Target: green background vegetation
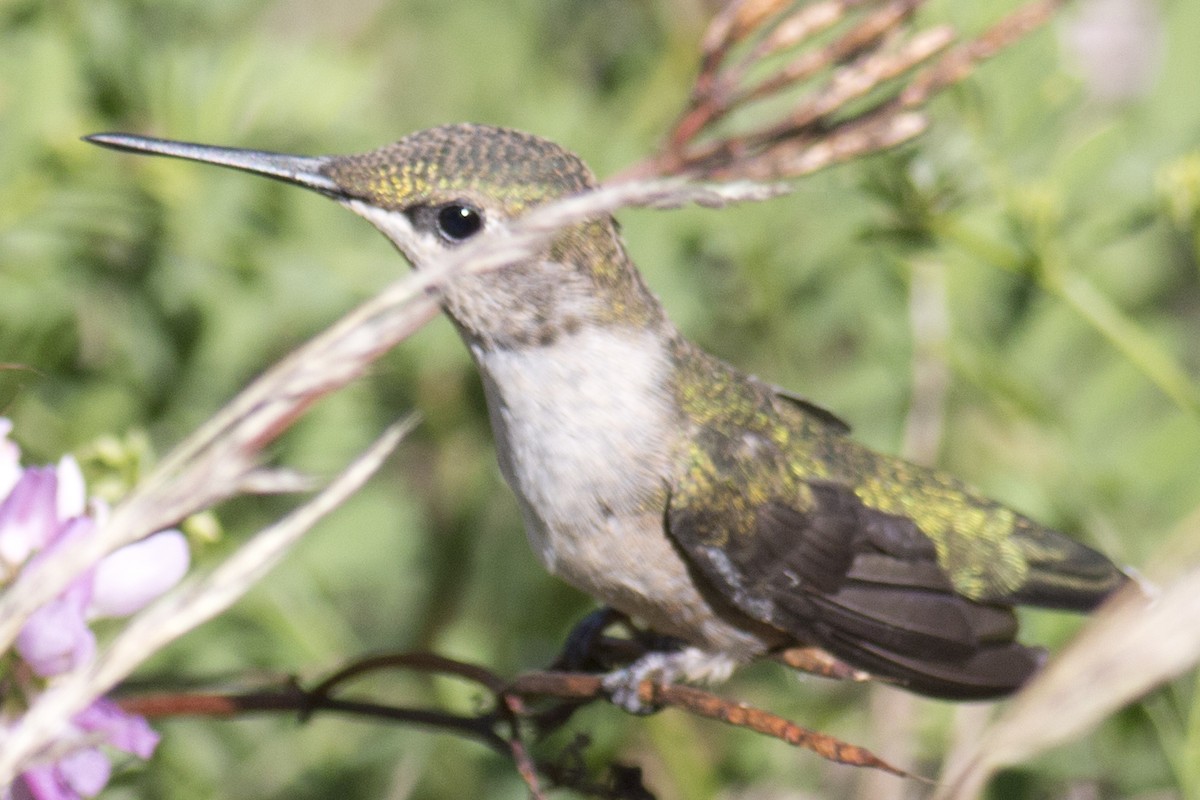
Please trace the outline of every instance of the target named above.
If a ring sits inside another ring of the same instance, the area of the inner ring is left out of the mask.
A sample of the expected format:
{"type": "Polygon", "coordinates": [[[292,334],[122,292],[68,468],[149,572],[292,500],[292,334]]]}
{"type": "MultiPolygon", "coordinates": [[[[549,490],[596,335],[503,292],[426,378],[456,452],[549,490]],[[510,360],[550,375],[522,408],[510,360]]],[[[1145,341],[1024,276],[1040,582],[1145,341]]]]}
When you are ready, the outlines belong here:
{"type": "MultiPolygon", "coordinates": [[[[271,182],[181,162],[121,156],[79,143],[79,135],[108,129],[300,153],[361,152],[433,124],[464,120],[510,125],[548,136],[579,152],[602,177],[648,154],[685,99],[708,9],[698,0],[512,0],[508,2],[208,0],[0,1],[0,363],[0,405],[31,457],[47,461],[105,435],[143,429],[162,453],[266,366],[406,270],[384,239],[325,199],[271,182]]],[[[750,208],[621,214],[631,252],[684,331],[721,356],[838,411],[871,446],[899,452],[915,398],[933,399],[931,420],[943,427],[934,460],[988,492],[1137,566],[1196,514],[1200,493],[1200,54],[1200,3],[1163,0],[1164,44],[1157,81],[1145,97],[1116,106],[1090,101],[1051,31],[1039,33],[936,103],[934,130],[911,147],[802,180],[793,196],[750,208]],[[923,319],[943,308],[947,329],[914,345],[914,280],[936,299],[915,301],[923,319]],[[914,360],[945,371],[945,393],[914,384],[914,360]]],[[[381,474],[232,612],[194,632],[158,658],[146,675],[226,677],[238,684],[281,673],[314,675],[368,651],[428,648],[509,674],[546,664],[590,601],[543,574],[525,545],[517,511],[496,470],[477,376],[449,325],[440,319],[381,362],[369,378],[326,400],[272,452],[282,462],[329,475],[403,412],[419,408],[426,420],[381,474]]],[[[413,798],[525,796],[512,766],[476,745],[419,730],[344,719],[171,720],[156,759],[112,790],[111,797],[413,798]]],[[[899,796],[921,788],[826,763],[782,744],[669,712],[643,720],[595,707],[576,722],[596,735],[590,756],[638,762],[662,798],[899,796]]],[[[1114,717],[1092,736],[1002,775],[994,797],[1200,797],[1200,688],[1189,676],[1114,717]]],[[[804,681],[768,664],[745,671],[723,691],[881,751],[933,775],[963,717],[951,705],[919,700],[896,707],[895,691],[804,681]]],[[[399,676],[374,687],[400,702],[435,701],[466,711],[479,699],[454,683],[399,676]]],[[[257,499],[222,508],[225,539],[197,550],[204,564],[288,505],[257,499]]],[[[979,31],[1000,5],[946,0],[923,14],[979,31]]],[[[1058,647],[1078,623],[1052,615],[1029,616],[1030,638],[1058,647]]]]}

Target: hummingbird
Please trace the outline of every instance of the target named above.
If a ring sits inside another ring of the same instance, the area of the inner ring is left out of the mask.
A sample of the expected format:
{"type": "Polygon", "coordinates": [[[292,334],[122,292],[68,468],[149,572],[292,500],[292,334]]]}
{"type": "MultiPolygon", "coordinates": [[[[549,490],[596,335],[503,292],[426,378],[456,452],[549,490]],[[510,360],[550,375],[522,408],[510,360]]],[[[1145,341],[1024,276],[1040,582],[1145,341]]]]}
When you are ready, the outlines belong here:
{"type": "MultiPolygon", "coordinates": [[[[1044,651],[1018,642],[1017,605],[1085,612],[1091,610],[1129,579],[1106,556],[977,492],[948,474],[873,451],[853,440],[848,426],[828,410],[717,359],[688,340],[674,324],[627,254],[615,221],[605,216],[563,228],[534,256],[500,270],[457,276],[439,297],[481,374],[500,470],[518,500],[531,549],[549,572],[675,643],[606,676],[613,700],[635,711],[640,681],[723,681],[738,666],[797,647],[817,648],[843,665],[927,696],[957,700],[999,698],[1022,686],[1042,664],[1044,651]]],[[[590,191],[598,181],[579,157],[545,138],[500,127],[458,123],[424,130],[364,155],[308,157],[109,133],[85,137],[100,146],[222,165],[299,185],[331,198],[372,223],[416,269],[489,229],[550,201],[590,191]]]]}

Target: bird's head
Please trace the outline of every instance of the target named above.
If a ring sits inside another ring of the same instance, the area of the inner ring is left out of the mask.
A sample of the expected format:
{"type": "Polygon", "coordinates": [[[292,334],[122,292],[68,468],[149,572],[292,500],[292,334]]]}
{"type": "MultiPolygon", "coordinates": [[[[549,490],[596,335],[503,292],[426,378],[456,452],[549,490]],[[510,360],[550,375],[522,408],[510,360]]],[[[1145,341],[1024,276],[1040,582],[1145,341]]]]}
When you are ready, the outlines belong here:
{"type": "MultiPolygon", "coordinates": [[[[124,134],[96,134],[85,138],[95,144],[127,151],[176,157],[234,168],[305,187],[332,198],[374,224],[418,269],[497,223],[516,218],[531,207],[587,191],[595,185],[595,177],[580,158],[549,140],[510,129],[470,124],[453,124],[420,131],[373,151],[356,155],[311,157],[189,143],[124,134]]],[[[591,319],[603,321],[615,316],[640,323],[657,316],[656,307],[626,258],[612,219],[607,218],[566,228],[535,257],[496,274],[468,275],[446,293],[446,308],[470,340],[487,343],[530,344],[552,340],[558,330],[591,319]]]]}

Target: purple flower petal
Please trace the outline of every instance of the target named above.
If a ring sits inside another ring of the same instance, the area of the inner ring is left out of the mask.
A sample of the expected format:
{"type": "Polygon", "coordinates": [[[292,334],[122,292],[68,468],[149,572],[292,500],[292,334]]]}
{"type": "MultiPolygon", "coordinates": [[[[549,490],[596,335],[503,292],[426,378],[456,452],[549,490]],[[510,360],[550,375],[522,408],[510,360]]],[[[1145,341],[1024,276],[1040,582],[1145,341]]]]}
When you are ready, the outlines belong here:
{"type": "Polygon", "coordinates": [[[111,766],[107,757],[97,748],[89,747],[73,751],[62,757],[57,763],[57,771],[62,782],[83,797],[94,797],[107,785],[111,772],[111,766]]]}
{"type": "Polygon", "coordinates": [[[60,780],[54,765],[46,765],[33,768],[23,773],[13,788],[14,800],[79,800],[79,795],[63,784],[60,780]]]}
{"type": "MultiPolygon", "coordinates": [[[[96,796],[108,783],[112,768],[108,758],[98,747],[88,746],[73,750],[60,757],[55,763],[32,768],[21,775],[11,788],[11,800],[79,800],[96,796]]],[[[74,734],[101,733],[107,744],[145,759],[151,755],[159,738],[142,717],[129,714],[107,699],[100,699],[75,717],[73,726],[68,729],[74,734]]]]}
{"type": "Polygon", "coordinates": [[[87,580],[74,583],[64,595],[40,608],[29,617],[17,638],[16,649],[21,656],[38,675],[47,677],[64,673],[91,659],[95,651],[96,641],[83,616],[91,592],[87,580]]]}
{"type": "Polygon", "coordinates": [[[35,800],[34,795],[26,783],[24,775],[20,775],[8,789],[6,793],[0,795],[1,800],[35,800]]]}
{"type": "Polygon", "coordinates": [[[56,497],[56,508],[59,519],[65,520],[84,514],[86,502],[86,488],[83,476],[78,464],[72,456],[66,455],[60,459],[57,470],[58,483],[56,497]]]}
{"type": "Polygon", "coordinates": [[[18,446],[7,438],[12,429],[12,422],[6,418],[0,417],[0,500],[4,499],[19,479],[22,473],[20,466],[20,451],[18,446]]]}
{"type": "Polygon", "coordinates": [[[79,541],[93,535],[97,525],[94,519],[88,516],[79,516],[71,519],[59,525],[41,550],[36,553],[30,560],[31,565],[43,560],[56,558],[59,551],[72,547],[79,541]]]}
{"type": "Polygon", "coordinates": [[[56,535],[59,528],[56,497],[57,487],[57,475],[52,467],[26,469],[0,506],[0,566],[7,565],[10,570],[22,565],[32,552],[41,548],[56,535]]]}
{"type": "Polygon", "coordinates": [[[187,570],[189,563],[189,552],[186,538],[177,530],[168,530],[153,535],[143,540],[116,550],[101,561],[95,571],[90,613],[94,617],[118,617],[132,614],[179,582],[187,570]]]}
{"type": "Polygon", "coordinates": [[[127,713],[110,700],[100,698],[74,718],[74,723],[85,732],[99,732],[104,734],[108,743],[114,747],[137,756],[145,760],[151,756],[159,740],[159,736],[149,725],[143,717],[127,713]]]}

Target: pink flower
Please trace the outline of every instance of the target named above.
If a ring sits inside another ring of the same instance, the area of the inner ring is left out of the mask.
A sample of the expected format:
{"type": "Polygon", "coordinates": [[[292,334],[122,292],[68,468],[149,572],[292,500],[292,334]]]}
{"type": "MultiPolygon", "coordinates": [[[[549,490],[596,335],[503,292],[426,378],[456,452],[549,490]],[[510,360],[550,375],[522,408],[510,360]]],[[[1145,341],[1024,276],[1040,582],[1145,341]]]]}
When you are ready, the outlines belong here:
{"type": "Polygon", "coordinates": [[[0,417],[0,501],[5,498],[20,477],[22,472],[19,461],[20,453],[19,447],[13,442],[7,438],[12,428],[12,424],[10,420],[0,417]]]}
{"type": "Polygon", "coordinates": [[[56,498],[58,482],[55,470],[50,467],[26,469],[0,505],[0,578],[11,576],[28,558],[30,554],[42,548],[57,534],[59,527],[56,498]]]}
{"type": "Polygon", "coordinates": [[[84,514],[86,503],[86,488],[83,476],[78,464],[72,456],[68,455],[60,459],[56,473],[58,480],[56,496],[56,511],[60,520],[66,520],[84,514]]]}
{"type": "MultiPolygon", "coordinates": [[[[77,579],[57,598],[34,612],[26,622],[18,636],[16,643],[17,651],[38,676],[48,677],[70,671],[90,660],[95,651],[95,636],[87,626],[86,617],[92,597],[93,569],[77,579]]],[[[89,517],[76,517],[56,532],[43,549],[32,559],[33,563],[49,560],[75,542],[94,533],[95,524],[89,517]]]]}
{"type": "Polygon", "coordinates": [[[37,767],[23,773],[13,788],[13,800],[77,800],[96,796],[108,782],[111,771],[109,760],[97,747],[85,747],[71,752],[53,764],[37,767]]]}
{"type": "MultiPolygon", "coordinates": [[[[26,771],[12,788],[12,800],[79,800],[97,795],[108,782],[111,770],[109,759],[97,746],[89,745],[71,751],[51,764],[42,765],[26,771]]],[[[152,755],[159,738],[142,717],[126,713],[111,701],[100,699],[73,719],[72,735],[100,735],[103,743],[146,760],[152,755]]]]}
{"type": "MultiPolygon", "coordinates": [[[[17,639],[17,651],[38,676],[49,677],[70,671],[87,662],[95,654],[96,640],[86,620],[101,617],[122,617],[131,615],[175,585],[185,574],[189,564],[189,553],[186,538],[175,529],[158,533],[115,551],[107,556],[94,568],[72,583],[60,597],[37,610],[25,624],[17,639]]],[[[34,560],[48,559],[74,541],[93,533],[95,526],[89,517],[75,517],[34,560]]]]}
{"type": "Polygon", "coordinates": [[[159,736],[142,717],[125,712],[113,702],[105,699],[99,699],[74,718],[74,722],[84,732],[104,734],[106,743],[120,750],[147,759],[151,756],[159,740],[159,736]]]}
{"type": "Polygon", "coordinates": [[[139,610],[180,581],[189,567],[189,551],[186,539],[177,529],[158,533],[114,551],[100,562],[95,571],[92,586],[92,594],[88,612],[90,617],[118,617],[127,616],[139,610]]]}
{"type": "Polygon", "coordinates": [[[38,676],[49,677],[70,671],[90,660],[95,652],[97,640],[84,619],[90,595],[90,581],[82,580],[76,582],[59,598],[38,609],[26,622],[17,638],[16,650],[38,676]]]}
{"type": "MultiPolygon", "coordinates": [[[[36,696],[45,684],[41,681],[82,667],[94,657],[98,643],[87,622],[92,618],[130,616],[179,582],[190,564],[187,541],[181,532],[168,529],[112,552],[78,577],[59,596],[34,612],[23,625],[14,647],[27,669],[0,674],[5,683],[5,705],[0,711],[0,730],[17,724],[22,701],[36,696]]],[[[58,558],[92,535],[103,522],[107,507],[95,501],[89,504],[82,474],[73,457],[64,457],[56,467],[20,468],[18,447],[7,438],[12,426],[9,421],[0,417],[0,586],[9,581],[22,569],[58,558]]],[[[126,713],[113,703],[101,697],[62,728],[55,762],[30,768],[7,790],[0,786],[0,800],[79,800],[97,795],[108,782],[111,769],[107,755],[97,745],[106,745],[145,759],[153,753],[159,738],[143,718],[126,713]]]]}

